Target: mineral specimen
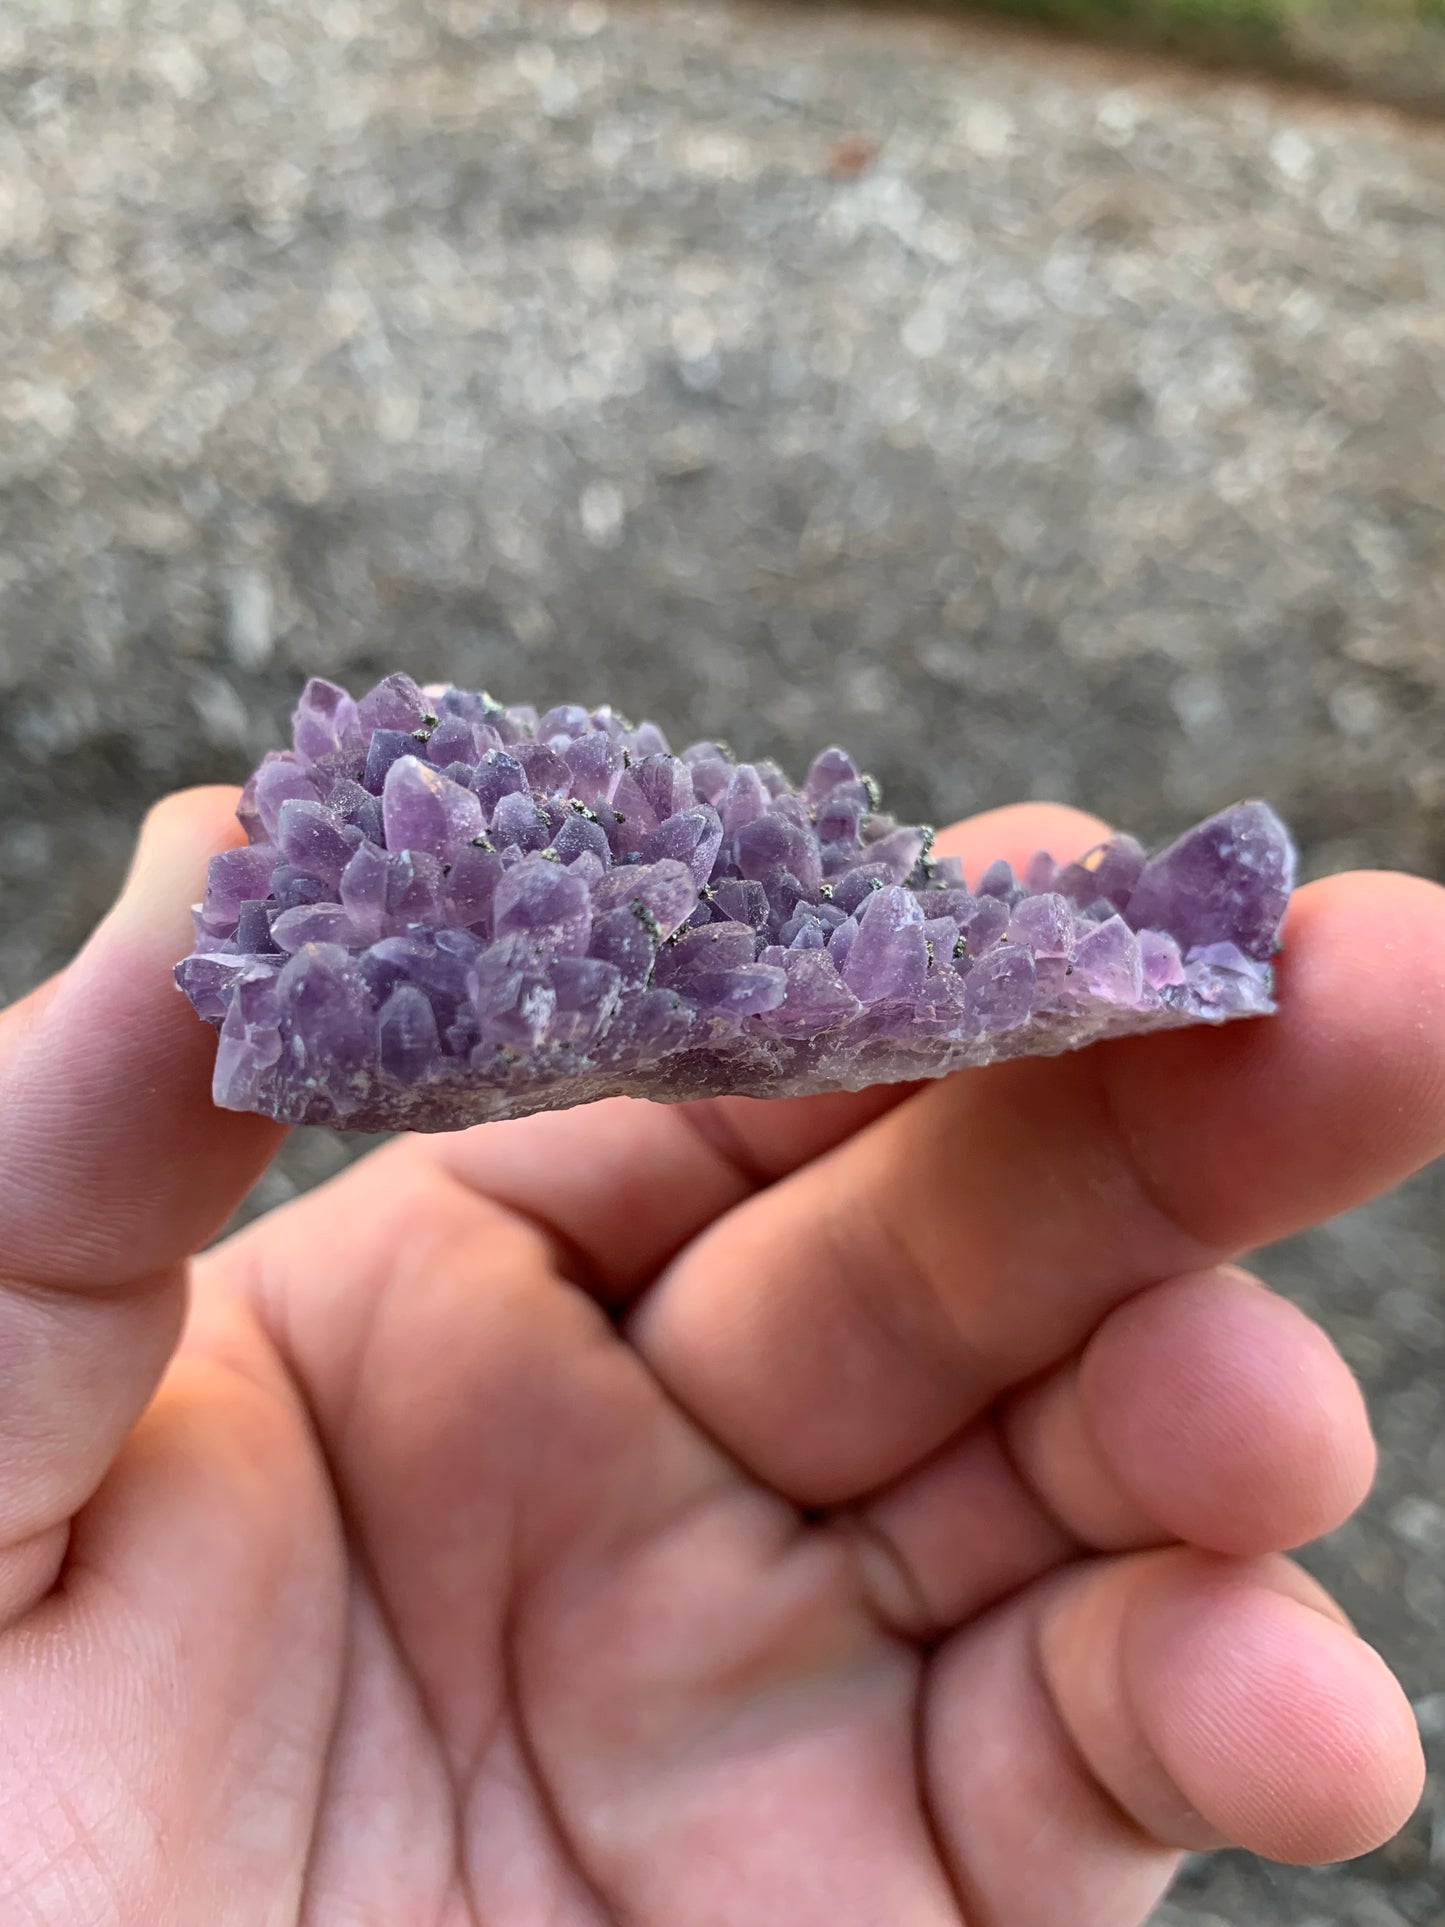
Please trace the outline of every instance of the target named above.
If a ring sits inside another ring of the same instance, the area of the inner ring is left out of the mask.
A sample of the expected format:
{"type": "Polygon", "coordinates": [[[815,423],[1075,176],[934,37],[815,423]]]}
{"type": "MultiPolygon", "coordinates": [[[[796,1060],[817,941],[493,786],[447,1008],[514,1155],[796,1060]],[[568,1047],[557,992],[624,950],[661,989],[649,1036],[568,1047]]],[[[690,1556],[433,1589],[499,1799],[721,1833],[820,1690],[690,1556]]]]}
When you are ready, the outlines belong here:
{"type": "Polygon", "coordinates": [[[1020,1053],[1058,1053],[1105,1037],[1271,1011],[1271,957],[1292,882],[1294,853],[1280,820],[1261,802],[1235,804],[1152,858],[1124,835],[1063,866],[1040,852],[1019,879],[999,861],[970,889],[956,859],[930,857],[931,833],[882,814],[876,786],[840,748],[824,749],[797,790],[774,764],[738,762],[722,743],[698,742],[675,756],[656,726],[569,704],[538,712],[393,674],[357,702],[333,683],[311,680],[294,715],[294,749],[270,754],[245,787],[237,813],[250,842],[213,858],[193,949],[175,975],[197,1012],[220,1030],[213,1094],[219,1106],[356,1130],[438,1130],[625,1093],[670,1101],[726,1092],[773,1096],[930,1077],[1020,1053]]]}

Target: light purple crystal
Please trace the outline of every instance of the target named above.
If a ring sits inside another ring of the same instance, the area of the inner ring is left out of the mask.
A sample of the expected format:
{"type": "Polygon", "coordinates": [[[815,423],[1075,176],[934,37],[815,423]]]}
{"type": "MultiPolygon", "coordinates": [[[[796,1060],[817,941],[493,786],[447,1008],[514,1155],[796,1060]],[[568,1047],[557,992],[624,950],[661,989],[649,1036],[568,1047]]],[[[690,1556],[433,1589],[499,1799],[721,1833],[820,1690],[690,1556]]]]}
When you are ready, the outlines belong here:
{"type": "Polygon", "coordinates": [[[383,792],[383,828],[387,849],[424,851],[446,862],[456,855],[462,846],[481,834],[483,827],[482,806],[474,792],[436,771],[413,754],[393,763],[386,774],[383,792]]]}
{"type": "Polygon", "coordinates": [[[346,690],[322,678],[313,678],[306,684],[293,719],[295,750],[307,762],[316,763],[343,751],[349,742],[360,738],[357,706],[346,690]]]}
{"type": "Polygon", "coordinates": [[[1099,999],[1129,1008],[1135,1008],[1142,998],[1144,983],[1142,956],[1138,937],[1120,915],[1113,915],[1085,934],[1075,946],[1073,963],[1086,988],[1099,999]]]}
{"type": "Polygon", "coordinates": [[[1036,958],[1067,958],[1072,956],[1077,940],[1074,920],[1067,900],[1056,891],[1043,894],[1026,896],[1013,907],[1007,934],[1011,940],[1028,946],[1036,958]]]}
{"type": "Polygon", "coordinates": [[[349,835],[338,814],[322,803],[290,799],[281,805],[278,823],[278,842],[281,854],[290,866],[330,886],[338,885],[340,876],[364,838],[359,832],[349,835]]]}
{"type": "Polygon", "coordinates": [[[929,967],[928,947],[924,933],[925,913],[916,894],[895,885],[875,892],[861,907],[858,933],[840,973],[845,984],[863,1004],[916,1001],[929,967]]]}
{"type": "Polygon", "coordinates": [[[965,983],[965,1004],[983,1031],[1005,1032],[1026,1023],[1032,1012],[1036,977],[1035,959],[1023,944],[999,942],[971,971],[965,983]]]}
{"type": "Polygon", "coordinates": [[[294,748],[267,756],[237,807],[249,843],[213,858],[193,949],[176,976],[198,1013],[219,1030],[215,1101],[282,1119],[364,1130],[437,1130],[625,1093],[669,1101],[727,1092],[772,1096],[923,1078],[1017,1054],[1051,1054],[1112,1036],[1271,1011],[1271,961],[1294,873],[1287,831],[1264,803],[1235,804],[1152,858],[1122,835],[1062,867],[1041,851],[1021,875],[999,860],[967,887],[957,860],[930,857],[931,833],[882,814],[875,785],[840,748],[822,750],[797,791],[772,763],[740,763],[720,743],[698,742],[675,755],[657,726],[566,703],[544,712],[394,674],[359,700],[320,678],[307,683],[295,713],[294,748]]]}
{"type": "Polygon", "coordinates": [[[423,692],[407,674],[398,672],[379,682],[357,705],[359,729],[368,739],[375,731],[382,730],[412,733],[425,724],[438,720],[430,710],[423,692]]]}
{"type": "Polygon", "coordinates": [[[1145,982],[1158,991],[1185,984],[1187,980],[1178,943],[1173,937],[1164,932],[1146,929],[1139,933],[1142,972],[1145,982]]]}

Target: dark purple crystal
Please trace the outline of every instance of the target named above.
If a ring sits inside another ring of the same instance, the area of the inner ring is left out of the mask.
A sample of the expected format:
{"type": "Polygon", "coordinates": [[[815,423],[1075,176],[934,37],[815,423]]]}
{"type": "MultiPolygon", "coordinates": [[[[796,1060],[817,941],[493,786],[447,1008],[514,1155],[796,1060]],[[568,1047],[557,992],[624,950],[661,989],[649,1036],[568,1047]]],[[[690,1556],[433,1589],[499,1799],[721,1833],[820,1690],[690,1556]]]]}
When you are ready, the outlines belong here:
{"type": "Polygon", "coordinates": [[[1270,958],[1294,879],[1294,852],[1273,811],[1263,802],[1242,803],[1204,822],[1146,863],[1122,905],[1133,928],[1167,930],[1187,949],[1229,942],[1247,957],[1262,962],[1270,958]]]}
{"type": "Polygon", "coordinates": [[[1294,851],[1279,818],[1258,801],[1228,808],[1152,858],[1122,835],[1062,868],[1040,852],[1019,878],[1000,860],[968,889],[956,860],[930,858],[931,831],[895,823],[844,750],[824,749],[796,791],[773,765],[738,763],[724,746],[704,741],[675,754],[654,724],[634,728],[609,709],[505,707],[487,696],[390,676],[359,701],[320,678],[308,683],[296,711],[293,749],[267,756],[237,809],[250,842],[213,859],[193,949],[176,976],[198,1013],[221,1031],[213,1093],[221,1106],[356,1130],[441,1129],[624,1093],[668,1101],[727,1092],[772,1096],[923,1078],[1012,1055],[1057,1053],[1105,1037],[1270,1011],[1272,954],[1293,879],[1294,851]]]}

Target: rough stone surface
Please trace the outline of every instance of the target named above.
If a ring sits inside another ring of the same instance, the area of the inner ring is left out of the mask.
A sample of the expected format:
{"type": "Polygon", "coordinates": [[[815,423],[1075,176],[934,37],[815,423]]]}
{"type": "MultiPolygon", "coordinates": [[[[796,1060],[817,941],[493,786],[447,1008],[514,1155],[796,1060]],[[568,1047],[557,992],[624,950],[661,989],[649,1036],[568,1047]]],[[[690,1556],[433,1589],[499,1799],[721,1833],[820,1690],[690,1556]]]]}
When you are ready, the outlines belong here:
{"type": "Polygon", "coordinates": [[[215,856],[176,983],[220,1034],[213,1085],[216,1103],[292,1122],[366,1131],[442,1130],[620,1095],[672,1101],[730,1094],[771,1098],[925,1078],[1022,1054],[1055,1054],[1108,1037],[1271,1012],[1272,966],[1297,863],[1288,832],[1264,803],[1235,804],[1149,859],[1134,838],[1117,834],[1069,861],[1038,851],[1020,880],[1002,858],[967,880],[958,859],[930,855],[934,832],[883,813],[878,784],[836,746],[818,752],[799,788],[774,764],[740,761],[719,742],[696,742],[675,756],[658,726],[572,703],[539,710],[393,672],[359,700],[327,679],[308,680],[293,717],[292,747],[269,754],[244,786],[237,811],[249,841],[215,856]]]}
{"type": "MultiPolygon", "coordinates": [[[[868,764],[902,814],[926,820],[1035,792],[1086,804],[1153,843],[1244,794],[1268,793],[1297,833],[1310,875],[1360,862],[1445,872],[1445,496],[1436,440],[1445,386],[1445,146],[1426,130],[1164,70],[910,21],[676,3],[642,9],[397,0],[163,0],[126,10],[7,0],[0,39],[0,987],[16,996],[71,951],[115,887],[143,804],[171,784],[245,773],[278,737],[301,676],[316,667],[359,688],[391,666],[557,699],[587,689],[710,736],[749,716],[748,749],[796,769],[835,732],[868,764]]],[[[1405,1676],[1438,1776],[1403,1839],[1361,1865],[1312,1874],[1226,1856],[1190,1870],[1160,1927],[1441,1927],[1445,1853],[1445,1549],[1433,1524],[1445,1499],[1445,1186],[1438,1175],[1260,1260],[1264,1274],[1324,1318],[1368,1386],[1384,1449],[1377,1500],[1309,1560],[1405,1676]]],[[[362,1141],[300,1130],[255,1194],[256,1210],[329,1173],[362,1141]]]]}

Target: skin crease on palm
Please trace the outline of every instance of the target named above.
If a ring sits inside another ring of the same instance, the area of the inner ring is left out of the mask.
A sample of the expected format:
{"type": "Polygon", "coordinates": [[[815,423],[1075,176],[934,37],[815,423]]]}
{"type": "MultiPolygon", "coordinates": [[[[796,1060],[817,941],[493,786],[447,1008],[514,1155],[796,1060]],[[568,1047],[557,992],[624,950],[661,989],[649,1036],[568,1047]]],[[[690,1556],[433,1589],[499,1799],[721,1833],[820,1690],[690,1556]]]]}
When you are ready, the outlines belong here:
{"type": "MultiPolygon", "coordinates": [[[[1383,1663],[1285,1553],[1344,1519],[1367,1491],[1374,1457],[1359,1391],[1323,1333],[1228,1262],[1233,1255],[1376,1194],[1445,1149],[1445,892],[1397,875],[1338,877],[1299,892],[1288,919],[1278,1017],[1001,1066],[908,1090],[668,1109],[623,1100],[444,1137],[404,1139],[194,1261],[278,1145],[277,1127],[209,1105],[210,1036],[169,983],[209,852],[235,838],[233,791],[199,790],[159,807],[125,893],[75,964],[0,1021],[0,1920],[30,1927],[1136,1927],[1186,1851],[1231,1841],[1284,1860],[1338,1860],[1386,1840],[1416,1802],[1423,1766],[1407,1702],[1383,1663]]],[[[996,854],[1073,856],[1100,834],[1091,818],[1043,804],[995,812],[941,838],[974,876],[996,854]]]]}

